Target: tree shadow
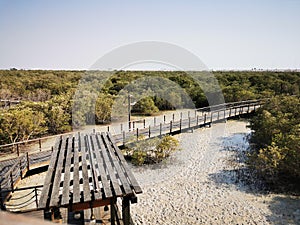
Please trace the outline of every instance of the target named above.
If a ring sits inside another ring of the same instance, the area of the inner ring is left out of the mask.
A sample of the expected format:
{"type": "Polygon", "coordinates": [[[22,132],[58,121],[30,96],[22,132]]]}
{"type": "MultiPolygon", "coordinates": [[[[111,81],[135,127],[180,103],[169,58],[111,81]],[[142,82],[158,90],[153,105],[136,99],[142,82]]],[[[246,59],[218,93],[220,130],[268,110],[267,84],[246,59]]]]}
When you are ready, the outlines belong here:
{"type": "Polygon", "coordinates": [[[219,138],[219,140],[222,144],[220,151],[224,153],[224,157],[222,160],[224,164],[224,169],[217,173],[209,174],[209,179],[218,185],[224,185],[235,186],[238,190],[251,193],[259,194],[263,194],[268,193],[268,189],[263,180],[259,179],[253,172],[252,170],[248,168],[246,163],[247,159],[247,155],[249,151],[249,145],[248,141],[249,137],[249,133],[245,132],[246,133],[234,133],[233,135],[219,138]]]}
{"type": "Polygon", "coordinates": [[[217,185],[223,186],[234,187],[236,190],[251,194],[262,199],[266,198],[269,201],[262,200],[266,205],[267,203],[271,213],[270,215],[266,215],[266,219],[274,224],[300,224],[300,196],[288,195],[284,193],[279,194],[272,189],[252,171],[246,166],[247,154],[249,150],[248,138],[246,133],[237,133],[227,137],[222,137],[221,140],[223,146],[220,151],[224,152],[226,156],[223,160],[225,168],[217,173],[209,174],[209,179],[217,185]]]}
{"type": "Polygon", "coordinates": [[[274,224],[300,224],[300,198],[296,196],[287,196],[281,195],[283,196],[277,196],[273,198],[272,198],[271,202],[267,203],[269,204],[269,208],[272,213],[271,215],[266,216],[266,218],[270,221],[274,221],[274,224]]]}

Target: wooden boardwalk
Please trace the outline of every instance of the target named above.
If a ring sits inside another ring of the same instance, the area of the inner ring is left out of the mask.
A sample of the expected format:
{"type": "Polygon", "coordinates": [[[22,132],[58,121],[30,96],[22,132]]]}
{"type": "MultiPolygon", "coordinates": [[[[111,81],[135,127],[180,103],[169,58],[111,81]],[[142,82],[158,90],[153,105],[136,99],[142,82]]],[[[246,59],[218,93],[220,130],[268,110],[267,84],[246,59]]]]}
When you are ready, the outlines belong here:
{"type": "MultiPolygon", "coordinates": [[[[155,116],[152,125],[146,126],[145,122],[141,123],[137,123],[137,121],[132,121],[130,122],[133,129],[125,129],[125,124],[120,124],[120,129],[116,132],[113,135],[117,145],[119,146],[138,139],[142,136],[148,138],[168,134],[174,134],[182,132],[189,129],[196,129],[197,127],[208,126],[215,122],[223,121],[241,115],[250,113],[262,105],[264,101],[258,100],[254,100],[250,101],[246,101],[233,103],[228,103],[194,110],[195,114],[189,111],[186,117],[181,116],[176,119],[174,115],[167,121],[165,116],[159,121],[155,116]]],[[[48,138],[44,138],[35,140],[38,142],[38,147],[40,152],[20,155],[19,153],[21,146],[25,144],[22,142],[13,144],[17,147],[19,157],[7,160],[0,161],[0,189],[4,189],[11,188],[26,170],[28,166],[49,161],[52,152],[48,144],[44,151],[41,140],[45,140],[48,138]],[[12,174],[13,179],[10,178],[12,174]]],[[[57,135],[49,137],[50,138],[59,137],[62,135],[57,135]]],[[[4,148],[10,147],[14,145],[4,145],[4,148]]],[[[75,133],[69,133],[64,135],[73,135],[75,133]]],[[[109,126],[107,130],[112,130],[109,126]]],[[[33,142],[34,140],[29,141],[33,142]]]]}
{"type": "MultiPolygon", "coordinates": [[[[263,104],[263,101],[253,100],[254,101],[249,101],[233,103],[228,103],[220,105],[198,109],[187,113],[187,117],[179,116],[175,117],[174,114],[168,120],[164,115],[160,121],[155,117],[152,125],[146,126],[146,122],[133,124],[136,121],[131,121],[132,129],[134,126],[134,129],[126,130],[124,124],[120,124],[120,131],[105,139],[114,139],[114,148],[139,139],[143,136],[143,138],[150,138],[163,135],[170,134],[170,135],[205,126],[211,126],[211,124],[250,113],[254,111],[263,104]]],[[[42,151],[41,139],[38,140],[40,152],[29,154],[27,153],[15,158],[8,160],[0,161],[0,191],[13,190],[18,181],[22,178],[27,171],[34,166],[49,164],[50,158],[53,153],[53,147],[51,151],[47,145],[47,151],[42,151]]],[[[80,168],[75,164],[81,163],[88,166],[89,170],[88,174],[92,171],[96,171],[101,174],[98,168],[98,164],[95,169],[92,163],[92,166],[88,160],[94,161],[98,160],[100,156],[107,159],[107,155],[96,154],[97,150],[94,154],[96,158],[92,158],[82,161],[82,155],[74,155],[77,154],[85,154],[85,152],[77,152],[72,153],[71,160],[67,156],[62,163],[71,163],[76,171],[80,168]],[[73,161],[72,157],[78,161],[73,161]]],[[[88,145],[92,150],[99,145],[106,142],[99,142],[99,136],[95,132],[92,136],[93,138],[87,142],[88,145]]],[[[76,133],[70,133],[63,135],[52,136],[49,138],[58,137],[68,142],[69,134],[74,138],[76,133]]],[[[70,170],[70,174],[66,176],[66,179],[73,179],[78,180],[78,174],[74,177],[74,172],[70,170]]],[[[1,201],[3,202],[9,194],[9,192],[1,193],[1,201]]],[[[76,143],[83,139],[85,143],[86,141],[85,137],[78,136],[78,141],[74,139],[73,142],[76,143]]],[[[85,170],[80,173],[79,175],[86,174],[85,170]]],[[[68,192],[66,188],[64,196],[67,196],[68,192]]],[[[64,198],[63,203],[67,202],[67,198],[64,198]]],[[[75,201],[79,201],[77,197],[75,197],[75,201]]],[[[82,177],[79,182],[83,182],[82,177]]],[[[78,189],[74,190],[78,193],[78,189]]],[[[63,173],[65,170],[61,169],[63,173]]],[[[84,185],[86,190],[88,188],[84,185]]],[[[95,196],[91,196],[93,199],[95,196]]]]}

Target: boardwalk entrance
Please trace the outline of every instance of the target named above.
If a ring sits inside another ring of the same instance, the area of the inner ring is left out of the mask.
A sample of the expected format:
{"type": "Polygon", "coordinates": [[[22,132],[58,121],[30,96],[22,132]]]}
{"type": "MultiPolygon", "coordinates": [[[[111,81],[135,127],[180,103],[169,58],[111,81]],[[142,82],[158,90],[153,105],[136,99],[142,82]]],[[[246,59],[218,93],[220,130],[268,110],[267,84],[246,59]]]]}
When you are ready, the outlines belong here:
{"type": "MultiPolygon", "coordinates": [[[[130,203],[137,203],[137,198],[136,194],[142,193],[141,189],[133,175],[129,169],[125,160],[122,154],[109,133],[97,133],[88,135],[77,134],[59,138],[55,144],[41,196],[39,204],[39,209],[43,209],[46,217],[48,215],[51,220],[60,220],[60,207],[67,208],[69,217],[74,216],[74,212],[81,212],[90,208],[90,218],[95,221],[102,218],[96,218],[92,208],[106,206],[106,210],[110,205],[110,220],[111,224],[115,224],[117,217],[116,203],[119,197],[122,203],[122,220],[124,224],[130,224],[130,203]]],[[[67,219],[72,221],[72,218],[67,219]]]]}

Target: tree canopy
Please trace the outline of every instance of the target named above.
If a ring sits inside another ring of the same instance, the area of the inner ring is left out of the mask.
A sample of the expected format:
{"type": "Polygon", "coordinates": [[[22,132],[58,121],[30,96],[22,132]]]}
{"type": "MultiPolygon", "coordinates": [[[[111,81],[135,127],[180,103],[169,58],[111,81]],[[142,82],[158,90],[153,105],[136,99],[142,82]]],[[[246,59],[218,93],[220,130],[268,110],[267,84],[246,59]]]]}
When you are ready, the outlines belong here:
{"type": "MultiPolygon", "coordinates": [[[[144,114],[155,113],[159,110],[171,110],[180,107],[187,107],[192,104],[197,108],[208,106],[207,95],[213,95],[219,85],[210,77],[203,76],[200,83],[195,81],[189,74],[197,72],[171,71],[116,71],[112,72],[102,71],[63,71],[41,70],[0,70],[0,99],[19,99],[22,103],[9,109],[0,109],[1,119],[0,144],[12,142],[15,138],[8,138],[8,134],[5,130],[15,122],[22,123],[22,121],[14,121],[8,122],[9,118],[22,119],[16,115],[27,109],[29,115],[38,115],[41,119],[40,128],[31,133],[29,137],[62,133],[71,130],[72,126],[79,127],[91,123],[109,123],[111,119],[112,107],[118,97],[122,97],[121,92],[128,92],[145,93],[133,97],[137,98],[137,104],[131,108],[133,113],[144,114]],[[203,89],[206,88],[206,94],[203,89]]],[[[263,98],[278,95],[299,95],[300,73],[292,71],[285,72],[273,71],[215,71],[211,73],[217,78],[226,102],[263,98]]],[[[124,95],[122,106],[126,109],[127,95],[124,95]]]]}

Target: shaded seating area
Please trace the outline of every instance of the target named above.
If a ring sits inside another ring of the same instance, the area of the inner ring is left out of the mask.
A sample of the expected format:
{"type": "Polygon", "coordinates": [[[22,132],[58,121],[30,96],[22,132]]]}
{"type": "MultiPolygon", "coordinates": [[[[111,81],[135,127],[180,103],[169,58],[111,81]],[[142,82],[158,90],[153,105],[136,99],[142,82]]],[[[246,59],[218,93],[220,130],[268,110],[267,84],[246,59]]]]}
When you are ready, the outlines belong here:
{"type": "Polygon", "coordinates": [[[137,194],[142,193],[142,190],[131,172],[121,152],[115,143],[110,133],[79,134],[60,137],[56,141],[39,203],[39,209],[44,209],[44,218],[49,219],[53,221],[60,222],[61,218],[60,208],[66,208],[68,211],[68,221],[76,221],[76,215],[78,220],[82,219],[82,212],[89,210],[90,221],[101,221],[101,218],[96,218],[94,211],[99,207],[104,206],[104,210],[110,210],[110,218],[109,220],[111,224],[130,224],[130,203],[137,203],[137,194]],[[121,203],[121,214],[117,208],[117,201],[121,203]]]}

